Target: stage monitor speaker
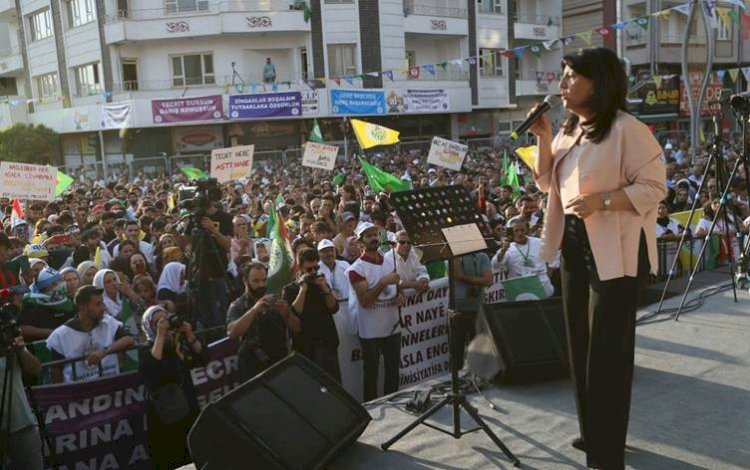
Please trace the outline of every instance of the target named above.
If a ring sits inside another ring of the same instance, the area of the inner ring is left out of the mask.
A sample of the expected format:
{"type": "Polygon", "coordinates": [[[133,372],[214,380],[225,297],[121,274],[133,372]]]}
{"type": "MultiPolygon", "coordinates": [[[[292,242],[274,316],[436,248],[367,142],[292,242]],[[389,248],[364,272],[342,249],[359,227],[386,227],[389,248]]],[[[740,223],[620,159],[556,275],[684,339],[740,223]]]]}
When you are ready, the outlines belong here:
{"type": "Polygon", "coordinates": [[[234,469],[318,469],[327,464],[340,451],[357,440],[371,420],[369,413],[335,381],[314,364],[301,355],[293,354],[224,396],[214,404],[209,404],[201,413],[188,436],[188,445],[197,469],[225,470],[234,469]]]}
{"type": "Polygon", "coordinates": [[[566,375],[568,370],[568,356],[562,300],[559,296],[537,301],[505,302],[482,305],[490,331],[502,363],[502,369],[497,378],[501,383],[525,383],[562,377],[566,375]]]}

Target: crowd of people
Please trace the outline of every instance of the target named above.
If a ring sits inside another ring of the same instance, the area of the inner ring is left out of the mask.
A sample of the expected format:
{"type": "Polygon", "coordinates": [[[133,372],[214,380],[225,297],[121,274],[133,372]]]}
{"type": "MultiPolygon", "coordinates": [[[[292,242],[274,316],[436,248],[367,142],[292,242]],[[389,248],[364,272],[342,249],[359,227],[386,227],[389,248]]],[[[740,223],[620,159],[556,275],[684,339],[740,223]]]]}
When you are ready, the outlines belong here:
{"type": "MultiPolygon", "coordinates": [[[[184,208],[185,187],[191,185],[182,174],[93,180],[82,175],[56,202],[22,201],[23,215],[13,211],[13,200],[0,199],[3,217],[0,238],[0,285],[1,302],[16,306],[21,333],[17,345],[44,341],[57,365],[51,371],[52,382],[71,382],[118,374],[124,362],[117,354],[140,347],[139,366],[150,392],[149,411],[152,458],[166,468],[189,461],[183,436],[199,411],[188,368],[206,360],[206,342],[225,336],[238,340],[241,377],[247,380],[295,351],[315,362],[334,379],[341,380],[337,351],[339,336],[333,318],[342,302],[348,302],[347,333],[359,336],[362,348],[365,401],[399,389],[400,311],[406,290],[427,291],[430,280],[446,276],[445,262],[423,263],[385,193],[373,193],[357,161],[344,162],[333,173],[270,161],[260,162],[248,178],[219,186],[202,211],[184,208]],[[275,296],[267,286],[273,244],[269,230],[274,206],[286,226],[292,251],[288,282],[275,296]],[[383,391],[377,389],[381,356],[385,368],[383,391]],[[202,342],[196,331],[208,331],[202,342]],[[164,446],[166,436],[179,436],[164,446]]],[[[429,166],[421,153],[388,151],[373,162],[382,169],[412,182],[413,189],[458,184],[468,191],[488,223],[500,248],[491,252],[466,255],[455,260],[458,306],[467,314],[458,331],[465,342],[473,336],[474,319],[485,289],[493,283],[492,269],[507,271],[510,277],[537,275],[547,296],[559,291],[559,264],[542,262],[539,253],[547,197],[536,188],[530,170],[518,163],[521,186],[502,184],[502,153],[488,149],[472,149],[460,173],[429,166]]],[[[707,150],[700,148],[693,157],[682,142],[663,141],[669,194],[659,206],[656,234],[664,240],[675,240],[685,228],[669,214],[689,210],[696,197],[704,213],[693,229],[693,237],[704,237],[717,211],[720,191],[713,169],[704,176],[707,150]],[[698,191],[702,177],[707,183],[698,191]]],[[[732,184],[733,196],[729,202],[727,243],[738,255],[737,226],[746,234],[750,216],[743,167],[732,184]]],[[[736,141],[723,150],[725,165],[734,165],[738,150],[736,141]]],[[[713,231],[726,238],[723,216],[713,231]]],[[[28,367],[36,371],[40,365],[27,357],[28,367]]],[[[463,363],[463,353],[459,349],[456,361],[463,363]]]]}

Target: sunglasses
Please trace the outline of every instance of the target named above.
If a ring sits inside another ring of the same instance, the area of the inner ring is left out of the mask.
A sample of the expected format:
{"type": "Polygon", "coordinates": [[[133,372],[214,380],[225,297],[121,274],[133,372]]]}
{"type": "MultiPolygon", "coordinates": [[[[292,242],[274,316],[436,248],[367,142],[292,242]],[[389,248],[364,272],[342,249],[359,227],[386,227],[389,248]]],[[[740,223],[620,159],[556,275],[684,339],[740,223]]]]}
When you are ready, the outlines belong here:
{"type": "Polygon", "coordinates": [[[405,240],[399,240],[398,243],[400,245],[407,245],[405,244],[411,245],[412,243],[411,241],[405,240]]]}

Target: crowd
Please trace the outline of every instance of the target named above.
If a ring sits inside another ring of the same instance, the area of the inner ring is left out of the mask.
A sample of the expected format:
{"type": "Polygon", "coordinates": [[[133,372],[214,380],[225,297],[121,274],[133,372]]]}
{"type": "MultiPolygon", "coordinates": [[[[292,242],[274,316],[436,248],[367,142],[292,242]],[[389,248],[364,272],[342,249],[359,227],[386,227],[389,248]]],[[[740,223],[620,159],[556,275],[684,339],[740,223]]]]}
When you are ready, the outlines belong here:
{"type": "MultiPolygon", "coordinates": [[[[58,365],[52,368],[52,381],[68,382],[118,374],[124,362],[117,354],[140,345],[138,362],[149,392],[149,429],[153,462],[167,469],[189,460],[183,439],[199,408],[188,370],[206,359],[206,341],[226,336],[238,340],[241,378],[250,378],[296,350],[339,381],[338,332],[333,319],[343,301],[348,303],[347,333],[359,335],[363,357],[365,401],[398,390],[401,326],[399,311],[406,290],[427,291],[429,280],[445,276],[445,262],[423,263],[385,193],[373,193],[357,161],[346,162],[333,173],[270,161],[258,163],[250,177],[207,191],[205,207],[184,208],[186,177],[139,175],[131,179],[93,180],[82,175],[56,202],[23,201],[23,215],[14,212],[11,199],[0,200],[3,217],[0,239],[0,287],[2,302],[15,307],[21,334],[16,345],[43,340],[58,365]],[[287,282],[275,295],[269,285],[273,244],[270,231],[274,206],[283,219],[292,251],[287,282]],[[385,365],[383,391],[378,390],[377,382],[381,356],[385,365]],[[209,331],[203,342],[195,333],[209,331]]],[[[465,187],[490,226],[500,249],[463,256],[455,260],[457,309],[465,313],[457,332],[466,342],[474,335],[474,319],[485,289],[493,283],[492,268],[507,271],[510,277],[537,275],[547,296],[559,291],[557,265],[544,263],[539,256],[545,195],[539,192],[524,165],[517,164],[521,185],[502,184],[501,154],[487,149],[472,149],[460,173],[429,166],[420,152],[387,152],[373,160],[380,168],[411,182],[414,189],[454,184],[465,187]]],[[[704,237],[718,208],[718,187],[714,171],[709,171],[704,189],[698,192],[706,161],[704,148],[691,158],[682,142],[664,142],[669,196],[660,204],[656,235],[667,240],[676,239],[684,228],[669,215],[689,209],[696,197],[705,211],[694,227],[693,237],[704,237]]],[[[750,213],[742,167],[732,184],[728,246],[737,246],[737,223],[745,233],[750,213]]],[[[728,168],[737,160],[737,142],[722,151],[728,168]]],[[[39,363],[25,356],[24,366],[37,371],[39,363]]],[[[724,237],[723,217],[713,230],[724,237]]],[[[463,352],[460,347],[455,360],[463,364],[463,352]]]]}

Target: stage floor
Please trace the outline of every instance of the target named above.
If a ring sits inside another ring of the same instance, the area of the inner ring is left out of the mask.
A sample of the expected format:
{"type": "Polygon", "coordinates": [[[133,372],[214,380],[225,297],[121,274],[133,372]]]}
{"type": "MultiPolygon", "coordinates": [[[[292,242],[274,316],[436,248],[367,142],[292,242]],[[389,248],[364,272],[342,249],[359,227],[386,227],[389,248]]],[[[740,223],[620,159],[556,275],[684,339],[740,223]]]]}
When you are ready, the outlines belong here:
{"type": "MultiPolygon", "coordinates": [[[[668,321],[639,326],[637,332],[636,366],[626,462],[627,468],[663,470],[700,469],[750,469],[750,296],[746,290],[738,292],[738,303],[734,304],[731,289],[707,299],[699,310],[681,315],[679,322],[668,321]]],[[[585,455],[568,444],[578,433],[572,390],[567,380],[521,386],[495,386],[484,393],[495,405],[494,411],[480,395],[471,395],[470,400],[497,435],[521,461],[525,469],[566,469],[585,468],[585,455]]],[[[476,432],[457,440],[421,425],[394,445],[389,452],[383,452],[379,446],[413,420],[412,416],[392,406],[380,405],[369,408],[374,419],[358,442],[347,450],[331,465],[331,469],[511,469],[512,465],[483,432],[476,432]]],[[[715,284],[727,284],[727,274],[702,273],[701,289],[710,276],[715,284]]],[[[451,412],[445,407],[433,421],[447,427],[451,424],[451,412]]],[[[465,429],[474,426],[470,418],[464,414],[465,429]]],[[[677,306],[679,297],[667,300],[666,306],[677,306]]],[[[641,314],[655,309],[655,305],[641,309],[641,314]]]]}

